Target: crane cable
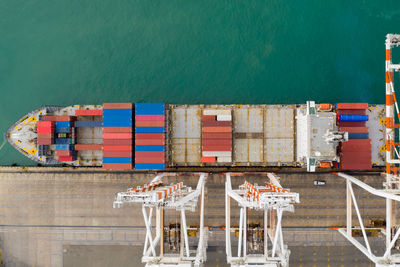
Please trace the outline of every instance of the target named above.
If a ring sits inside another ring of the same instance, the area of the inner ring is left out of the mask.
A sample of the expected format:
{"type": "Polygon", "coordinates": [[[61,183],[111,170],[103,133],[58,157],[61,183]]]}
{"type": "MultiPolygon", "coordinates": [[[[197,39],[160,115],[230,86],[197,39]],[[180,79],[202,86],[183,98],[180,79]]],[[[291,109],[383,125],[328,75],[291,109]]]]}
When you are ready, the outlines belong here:
{"type": "Polygon", "coordinates": [[[1,145],[0,146],[0,152],[1,150],[5,145],[7,141],[5,136],[4,134],[4,139],[1,145]]]}

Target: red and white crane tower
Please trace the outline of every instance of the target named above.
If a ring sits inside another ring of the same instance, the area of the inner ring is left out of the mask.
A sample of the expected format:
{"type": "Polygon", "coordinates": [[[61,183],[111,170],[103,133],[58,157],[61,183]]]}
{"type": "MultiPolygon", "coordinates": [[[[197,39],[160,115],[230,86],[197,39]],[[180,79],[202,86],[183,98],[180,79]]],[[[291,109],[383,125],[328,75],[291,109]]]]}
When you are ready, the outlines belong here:
{"type": "Polygon", "coordinates": [[[282,216],[284,211],[294,212],[294,203],[299,203],[299,193],[290,192],[288,189],[283,189],[279,182],[279,177],[272,173],[267,173],[269,181],[262,185],[253,184],[246,182],[238,187],[240,189],[232,189],[231,180],[231,174],[227,172],[225,186],[226,190],[225,194],[226,224],[226,246],[227,262],[233,266],[238,267],[253,266],[276,267],[289,267],[289,258],[290,252],[284,243],[282,229],[282,216]],[[264,217],[263,228],[263,238],[262,251],[257,253],[249,253],[248,248],[248,241],[249,225],[247,221],[248,215],[248,210],[254,210],[263,212],[264,217]],[[238,250],[235,256],[232,253],[231,230],[231,209],[230,200],[231,198],[237,202],[240,208],[238,243],[238,250]],[[271,249],[268,248],[269,240],[272,245],[271,249]]]}
{"type": "Polygon", "coordinates": [[[400,115],[394,87],[394,73],[400,71],[400,64],[392,64],[392,48],[400,46],[400,34],[387,34],[385,43],[386,47],[386,60],[385,64],[386,76],[386,130],[385,134],[386,140],[386,166],[385,181],[382,189],[378,189],[374,188],[352,176],[342,173],[337,174],[346,179],[347,210],[346,215],[346,228],[339,228],[338,231],[372,261],[376,266],[383,267],[389,267],[400,266],[400,254],[394,252],[394,247],[400,236],[400,228],[396,222],[396,202],[400,202],[400,171],[399,167],[400,161],[400,143],[399,138],[400,134],[394,131],[400,128],[400,115]],[[370,193],[386,199],[386,224],[384,229],[379,229],[385,237],[384,247],[385,251],[383,255],[378,256],[371,248],[366,232],[369,228],[365,227],[361,215],[353,189],[353,183],[370,193]],[[352,229],[361,229],[363,237],[364,244],[360,243],[352,234],[352,229]],[[353,226],[352,221],[352,204],[353,204],[359,221],[358,226],[353,226]]]}
{"type": "Polygon", "coordinates": [[[169,266],[184,267],[201,266],[206,259],[206,250],[207,244],[208,228],[204,226],[204,191],[207,174],[203,173],[199,174],[199,178],[197,186],[195,190],[185,185],[181,182],[169,185],[163,185],[162,180],[163,176],[170,176],[174,174],[158,174],[150,183],[143,185],[130,188],[125,192],[117,193],[114,203],[114,208],[118,208],[127,203],[138,203],[142,204],[142,211],[146,228],[146,235],[143,252],[142,261],[148,267],[165,267],[169,266]],[[179,254],[164,253],[163,242],[163,209],[172,209],[180,212],[181,218],[181,238],[179,254]],[[190,250],[189,245],[188,228],[186,222],[186,211],[195,211],[200,197],[200,217],[199,238],[196,251],[190,250]],[[152,218],[154,209],[156,214],[156,218],[155,237],[153,239],[152,218]],[[156,253],[158,246],[160,252],[156,253]]]}

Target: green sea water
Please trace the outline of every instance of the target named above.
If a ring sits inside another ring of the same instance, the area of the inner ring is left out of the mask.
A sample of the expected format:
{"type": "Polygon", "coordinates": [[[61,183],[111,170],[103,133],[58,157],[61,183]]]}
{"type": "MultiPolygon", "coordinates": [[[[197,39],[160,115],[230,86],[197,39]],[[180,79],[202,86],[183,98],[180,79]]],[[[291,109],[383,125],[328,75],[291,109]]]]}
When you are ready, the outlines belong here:
{"type": "MultiPolygon", "coordinates": [[[[400,0],[372,1],[322,0],[249,0],[245,1],[209,0],[198,1],[150,0],[95,0],[91,1],[71,0],[0,0],[0,133],[4,132],[11,124],[30,111],[44,105],[99,104],[106,102],[156,102],[197,104],[264,103],[270,104],[303,103],[307,100],[314,100],[318,102],[355,102],[384,103],[384,69],[385,51],[384,42],[386,33],[400,33],[400,0]]],[[[0,165],[14,164],[29,165],[34,163],[18,153],[9,144],[0,153],[0,165]]]]}

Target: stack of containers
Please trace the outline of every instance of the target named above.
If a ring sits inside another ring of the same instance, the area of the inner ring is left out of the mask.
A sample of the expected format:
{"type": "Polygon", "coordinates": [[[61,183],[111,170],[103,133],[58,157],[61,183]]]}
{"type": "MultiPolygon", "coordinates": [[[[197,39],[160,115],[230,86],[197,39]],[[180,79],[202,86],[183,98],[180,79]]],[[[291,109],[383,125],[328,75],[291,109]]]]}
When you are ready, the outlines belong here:
{"type": "Polygon", "coordinates": [[[37,124],[37,145],[49,145],[54,143],[55,123],[52,121],[38,121],[37,124]]]}
{"type": "Polygon", "coordinates": [[[73,133],[74,124],[77,117],[69,116],[51,116],[50,118],[55,120],[55,130],[57,137],[55,140],[56,148],[56,156],[58,156],[58,161],[63,162],[68,162],[76,160],[76,156],[74,148],[75,141],[75,137],[73,133]]]}
{"type": "Polygon", "coordinates": [[[341,169],[347,170],[354,169],[368,169],[372,168],[371,141],[369,138],[368,129],[366,126],[366,121],[368,121],[368,115],[366,115],[366,111],[368,108],[368,103],[338,103],[336,106],[336,110],[340,132],[348,132],[349,141],[341,143],[339,148],[340,152],[340,159],[341,169]]]}
{"type": "Polygon", "coordinates": [[[73,161],[76,159],[75,155],[74,146],[70,144],[57,144],[56,147],[56,154],[58,157],[58,161],[62,162],[66,162],[73,161]]]}
{"type": "Polygon", "coordinates": [[[135,169],[165,169],[165,135],[166,131],[165,124],[165,103],[136,103],[135,106],[135,169]]]}
{"type": "Polygon", "coordinates": [[[132,154],[133,148],[132,143],[132,103],[104,103],[103,106],[103,168],[108,169],[132,169],[132,154]]]}
{"type": "Polygon", "coordinates": [[[202,154],[201,163],[212,163],[216,162],[221,163],[225,163],[232,162],[232,119],[231,110],[207,109],[203,110],[202,121],[202,154]]]}

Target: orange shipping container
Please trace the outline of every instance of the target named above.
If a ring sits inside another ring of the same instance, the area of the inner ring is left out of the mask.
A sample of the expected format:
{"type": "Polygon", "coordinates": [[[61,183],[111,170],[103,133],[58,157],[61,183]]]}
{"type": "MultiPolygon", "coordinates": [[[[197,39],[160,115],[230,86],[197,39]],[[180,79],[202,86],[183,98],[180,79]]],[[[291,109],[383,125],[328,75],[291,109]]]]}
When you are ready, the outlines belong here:
{"type": "Polygon", "coordinates": [[[135,126],[138,127],[165,127],[165,121],[135,121],[135,126]]]}
{"type": "Polygon", "coordinates": [[[230,145],[226,146],[202,146],[202,151],[230,151],[232,150],[232,146],[230,145]]]}
{"type": "Polygon", "coordinates": [[[103,133],[103,139],[131,139],[132,137],[132,133],[103,133]]]}
{"type": "Polygon", "coordinates": [[[203,140],[208,139],[232,139],[232,134],[230,133],[202,133],[202,138],[203,140]]]}
{"type": "Polygon", "coordinates": [[[103,109],[132,109],[132,103],[103,103],[103,109]]]}
{"type": "Polygon", "coordinates": [[[75,115],[78,116],[101,116],[102,114],[102,110],[75,110],[75,115]]]}
{"type": "Polygon", "coordinates": [[[221,133],[232,132],[232,127],[202,127],[202,132],[205,133],[221,133]]]}
{"type": "Polygon", "coordinates": [[[135,153],[135,157],[139,157],[137,158],[144,157],[152,157],[156,158],[159,157],[163,157],[163,158],[165,157],[165,153],[162,151],[136,151],[135,153]]]}
{"type": "Polygon", "coordinates": [[[133,142],[132,139],[104,139],[103,141],[103,145],[132,145],[133,142]]]}
{"type": "Polygon", "coordinates": [[[204,163],[211,163],[216,162],[216,157],[201,157],[201,162],[204,163]]]}
{"type": "Polygon", "coordinates": [[[135,163],[164,163],[165,161],[164,157],[137,157],[136,155],[135,159],[135,163]]]}
{"type": "Polygon", "coordinates": [[[132,151],[132,146],[130,145],[103,145],[103,151],[132,151]]]}
{"type": "Polygon", "coordinates": [[[132,151],[103,151],[103,157],[132,157],[132,151]]]}
{"type": "Polygon", "coordinates": [[[165,134],[163,133],[136,133],[135,135],[135,139],[165,139],[165,134]]]}
{"type": "Polygon", "coordinates": [[[214,115],[203,115],[202,117],[202,121],[216,121],[216,116],[214,115]]]}
{"type": "Polygon", "coordinates": [[[163,139],[135,139],[135,145],[165,145],[165,140],[163,139]]]}
{"type": "Polygon", "coordinates": [[[105,169],[132,169],[132,164],[130,163],[103,163],[102,168],[105,169]]]}
{"type": "Polygon", "coordinates": [[[202,145],[207,146],[223,146],[232,145],[232,139],[203,139],[202,141],[202,145]]]}
{"type": "Polygon", "coordinates": [[[103,127],[103,133],[132,133],[132,127],[103,127]]]}

